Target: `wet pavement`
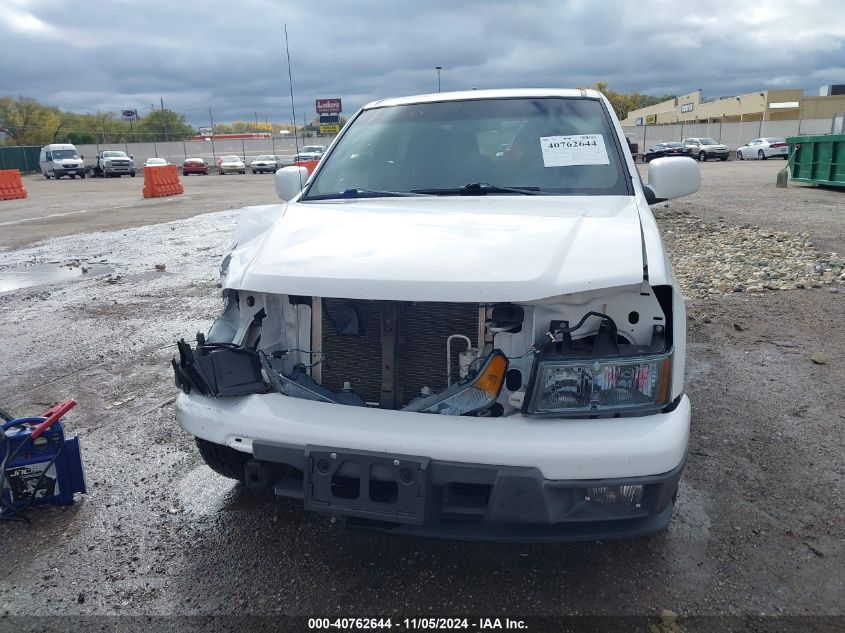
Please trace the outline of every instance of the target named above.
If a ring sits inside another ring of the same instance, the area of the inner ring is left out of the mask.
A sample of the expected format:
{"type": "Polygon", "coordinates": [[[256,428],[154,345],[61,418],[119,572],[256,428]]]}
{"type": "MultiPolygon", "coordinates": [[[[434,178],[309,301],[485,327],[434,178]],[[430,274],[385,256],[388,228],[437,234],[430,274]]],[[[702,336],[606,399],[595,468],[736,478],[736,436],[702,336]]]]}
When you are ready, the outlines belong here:
{"type": "Polygon", "coordinates": [[[176,393],[169,364],[176,340],[207,329],[220,307],[217,267],[237,214],[228,212],[92,235],[63,236],[2,257],[4,270],[30,262],[107,261],[112,273],[22,288],[0,294],[0,339],[6,342],[0,367],[0,405],[19,415],[34,414],[56,401],[73,396],[80,404],[67,417],[69,431],[80,434],[89,490],[73,507],[31,510],[32,526],[0,523],[0,615],[54,615],[291,614],[306,615],[637,614],[655,616],[667,608],[682,615],[842,615],[843,575],[843,391],[845,344],[839,325],[843,294],[825,290],[724,297],[690,302],[688,388],[694,407],[691,451],[669,531],[655,537],[625,541],[548,545],[453,543],[361,534],[302,511],[300,503],[248,492],[204,466],[191,440],[175,425],[173,404],[176,393]],[[827,365],[811,363],[809,353],[823,350],[827,365]]]}

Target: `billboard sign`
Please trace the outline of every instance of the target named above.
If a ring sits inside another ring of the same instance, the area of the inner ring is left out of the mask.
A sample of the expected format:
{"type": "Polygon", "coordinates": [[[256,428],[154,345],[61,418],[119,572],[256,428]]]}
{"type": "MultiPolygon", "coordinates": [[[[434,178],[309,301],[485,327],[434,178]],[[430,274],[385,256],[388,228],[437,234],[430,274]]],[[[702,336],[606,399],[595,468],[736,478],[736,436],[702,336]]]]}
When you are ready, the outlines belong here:
{"type": "Polygon", "coordinates": [[[339,125],[339,114],[321,114],[319,118],[321,127],[323,125],[339,125]]]}
{"type": "Polygon", "coordinates": [[[338,134],[340,130],[340,124],[322,124],[321,122],[320,129],[320,134],[338,134]]]}
{"type": "Polygon", "coordinates": [[[121,115],[122,115],[122,119],[127,120],[134,120],[138,118],[137,110],[131,109],[133,110],[122,110],[121,115]]]}
{"type": "Polygon", "coordinates": [[[316,112],[319,114],[337,114],[342,112],[342,104],[340,98],[329,98],[325,99],[316,99],[316,112]]]}
{"type": "Polygon", "coordinates": [[[687,103],[682,105],[681,106],[680,110],[683,114],[684,113],[692,112],[694,109],[694,103],[687,103]]]}
{"type": "Polygon", "coordinates": [[[198,135],[201,136],[212,136],[213,134],[213,128],[211,127],[199,127],[198,130],[198,135]]]}
{"type": "Polygon", "coordinates": [[[656,115],[652,114],[654,115],[649,115],[645,116],[645,124],[647,125],[656,123],[656,115]]]}

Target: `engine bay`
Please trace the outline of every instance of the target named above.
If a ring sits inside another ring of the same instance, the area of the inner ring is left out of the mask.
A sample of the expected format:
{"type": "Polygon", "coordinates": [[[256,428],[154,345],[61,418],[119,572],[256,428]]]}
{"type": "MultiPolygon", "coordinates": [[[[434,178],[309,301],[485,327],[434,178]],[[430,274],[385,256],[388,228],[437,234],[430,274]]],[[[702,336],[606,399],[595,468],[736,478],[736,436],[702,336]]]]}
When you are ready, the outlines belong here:
{"type": "Polygon", "coordinates": [[[198,334],[195,348],[183,340],[178,344],[179,358],[172,360],[177,386],[185,392],[222,398],[275,392],[285,396],[349,406],[370,407],[426,413],[499,417],[521,413],[529,415],[613,415],[665,406],[669,399],[672,349],[672,293],[670,287],[641,285],[575,294],[526,304],[380,301],[283,295],[224,290],[224,309],[206,335],[198,334]]]}

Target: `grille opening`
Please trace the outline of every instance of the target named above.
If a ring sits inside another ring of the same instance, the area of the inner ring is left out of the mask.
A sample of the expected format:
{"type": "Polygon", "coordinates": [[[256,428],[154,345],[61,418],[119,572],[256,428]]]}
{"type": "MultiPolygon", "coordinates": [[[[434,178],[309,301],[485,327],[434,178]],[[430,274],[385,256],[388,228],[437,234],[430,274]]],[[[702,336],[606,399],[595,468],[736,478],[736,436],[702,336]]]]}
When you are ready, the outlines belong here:
{"type": "Polygon", "coordinates": [[[391,504],[396,503],[398,499],[398,484],[394,481],[381,481],[371,479],[369,483],[369,496],[371,501],[391,504]]]}
{"type": "Polygon", "coordinates": [[[398,498],[398,484],[395,471],[383,464],[371,464],[369,471],[369,478],[368,490],[370,501],[393,504],[397,502],[398,498]]]}
{"type": "MultiPolygon", "coordinates": [[[[435,392],[446,387],[446,339],[454,333],[469,337],[477,348],[479,324],[479,304],[470,303],[373,301],[323,298],[321,321],[322,335],[315,347],[323,352],[321,380],[323,386],[334,391],[342,390],[344,381],[349,381],[354,391],[367,403],[379,403],[390,408],[400,408],[419,396],[424,386],[435,392]],[[384,340],[383,317],[396,312],[395,352],[395,362],[390,358],[385,372],[383,343],[386,349],[391,349],[391,341],[384,340]],[[338,317],[352,307],[359,318],[359,334],[338,333],[338,317]],[[392,378],[396,405],[384,405],[383,381],[392,378]]],[[[451,375],[458,376],[458,353],[464,346],[455,343],[451,363],[451,375]]]]}
{"type": "Polygon", "coordinates": [[[343,461],[333,475],[331,481],[331,492],[334,497],[344,499],[358,499],[360,495],[360,469],[357,463],[350,461],[343,461]]]}
{"type": "Polygon", "coordinates": [[[443,490],[442,511],[445,519],[452,517],[457,520],[480,519],[485,515],[492,486],[487,484],[478,484],[453,482],[446,485],[443,490]]]}

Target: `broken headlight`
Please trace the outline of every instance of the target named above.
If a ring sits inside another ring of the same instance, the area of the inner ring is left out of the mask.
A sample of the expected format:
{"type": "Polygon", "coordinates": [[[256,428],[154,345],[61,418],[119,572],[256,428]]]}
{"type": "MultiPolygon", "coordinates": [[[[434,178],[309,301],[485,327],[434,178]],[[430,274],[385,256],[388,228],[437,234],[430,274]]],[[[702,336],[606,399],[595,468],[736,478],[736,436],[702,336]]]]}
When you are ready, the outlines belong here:
{"type": "Polygon", "coordinates": [[[534,368],[531,394],[524,413],[536,415],[593,415],[652,409],[657,410],[668,404],[672,353],[662,355],[626,358],[563,360],[548,359],[538,360],[534,368]]]}
{"type": "Polygon", "coordinates": [[[499,350],[494,350],[486,359],[480,370],[471,377],[428,397],[421,398],[410,403],[402,410],[415,412],[432,413],[447,415],[464,415],[481,411],[490,407],[496,402],[501,390],[508,364],[507,357],[499,350]]]}

